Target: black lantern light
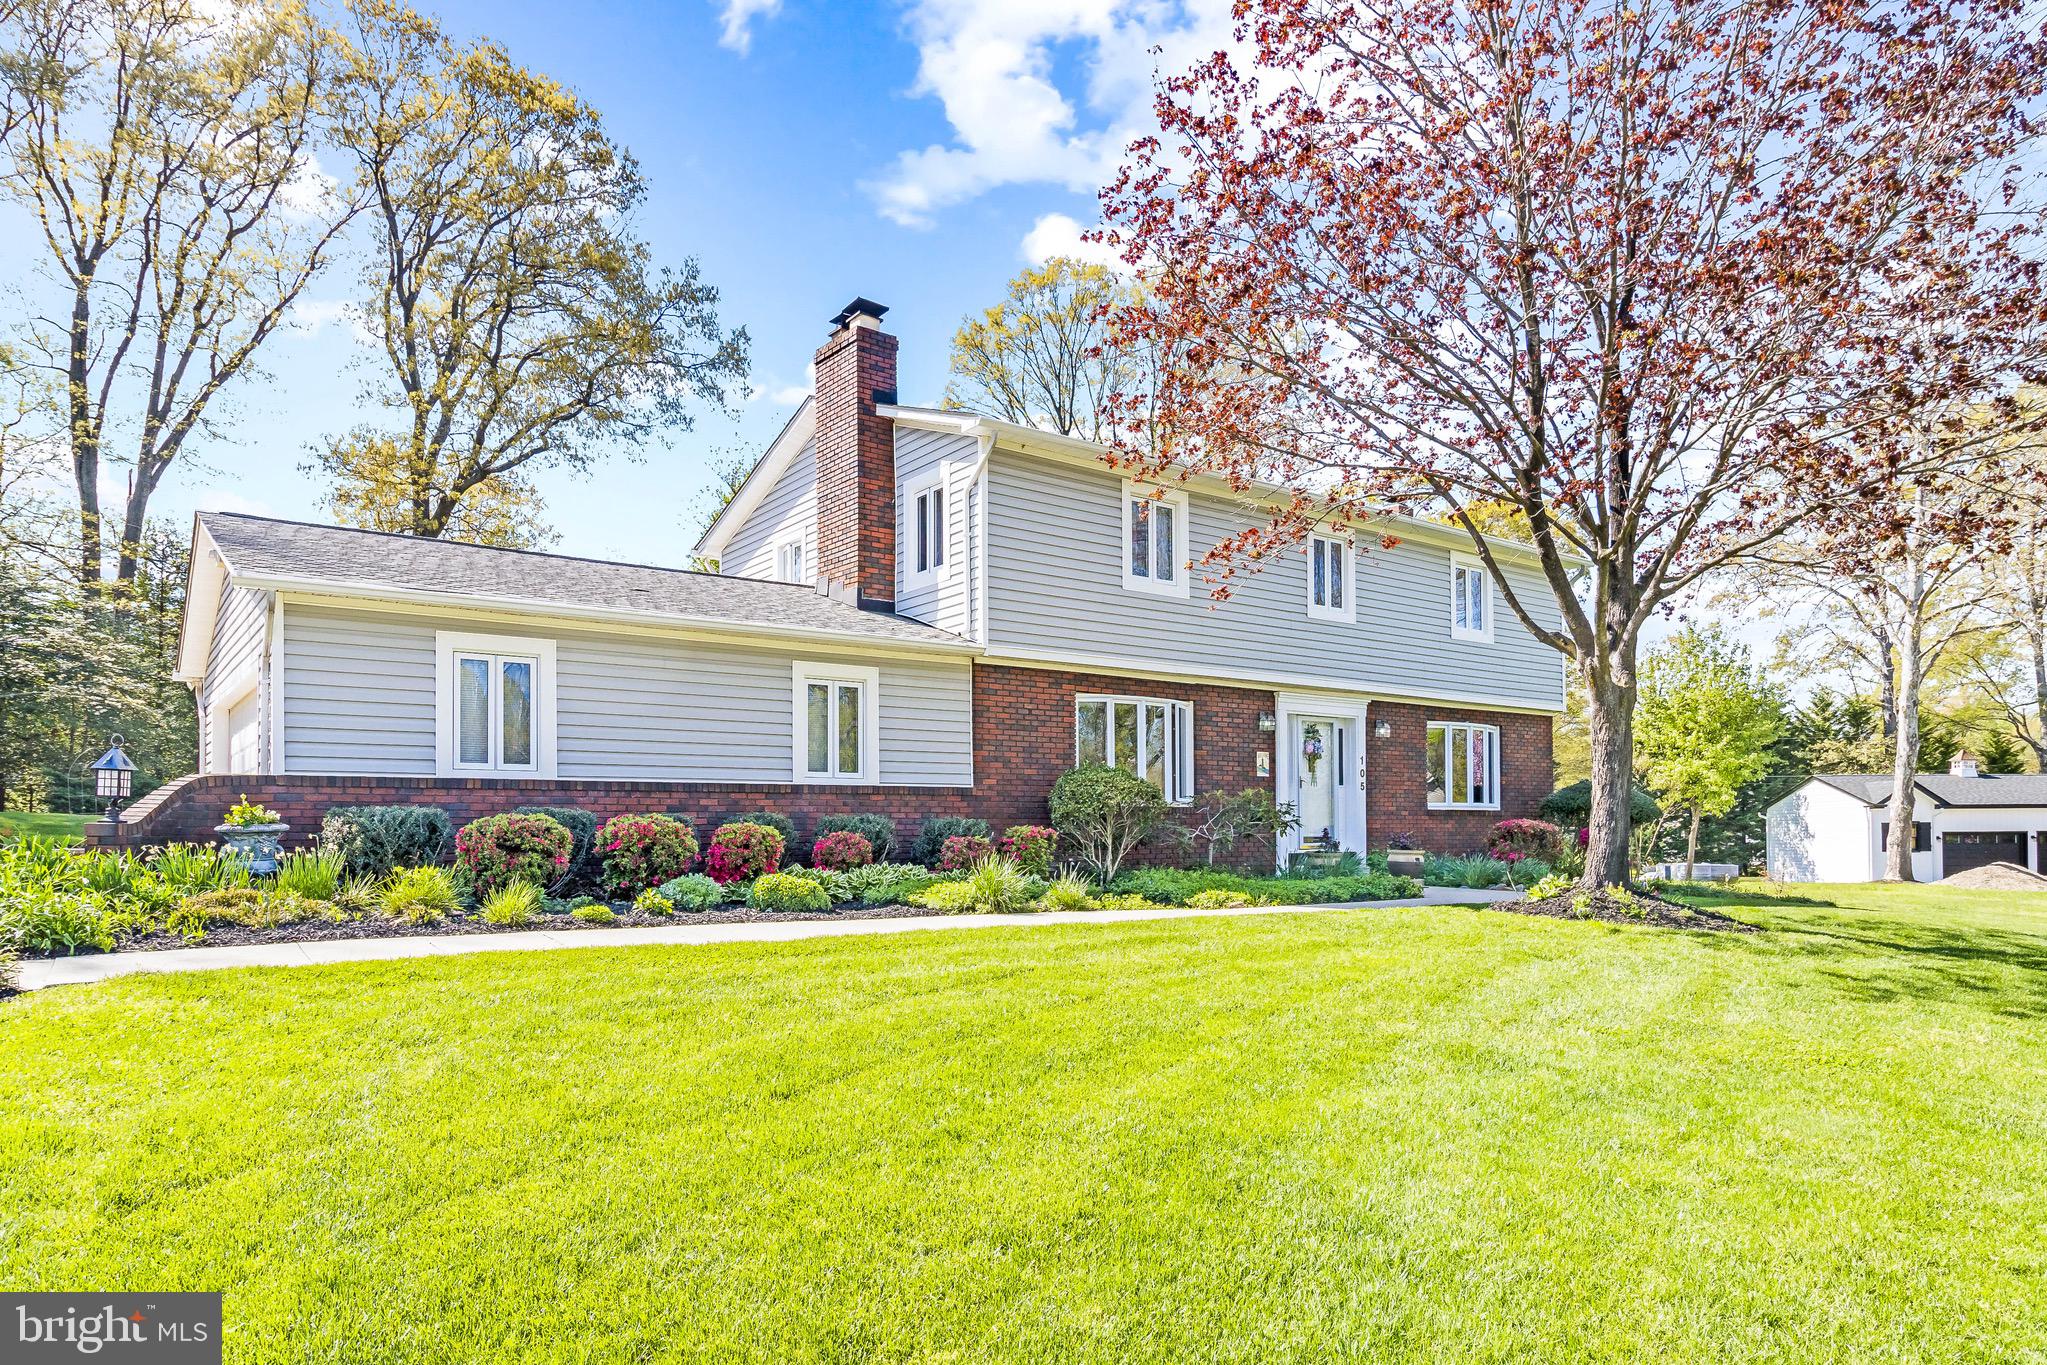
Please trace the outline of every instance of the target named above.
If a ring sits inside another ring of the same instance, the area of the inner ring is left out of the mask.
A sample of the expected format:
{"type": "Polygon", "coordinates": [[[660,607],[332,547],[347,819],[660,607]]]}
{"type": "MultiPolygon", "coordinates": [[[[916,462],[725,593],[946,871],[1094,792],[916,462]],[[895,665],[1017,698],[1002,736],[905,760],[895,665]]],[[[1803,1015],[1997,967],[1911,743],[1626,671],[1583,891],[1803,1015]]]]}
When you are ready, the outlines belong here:
{"type": "Polygon", "coordinates": [[[95,776],[97,796],[106,802],[105,819],[110,823],[119,824],[119,806],[128,799],[131,793],[135,765],[122,750],[123,736],[117,733],[110,737],[110,748],[90,767],[95,776]]]}

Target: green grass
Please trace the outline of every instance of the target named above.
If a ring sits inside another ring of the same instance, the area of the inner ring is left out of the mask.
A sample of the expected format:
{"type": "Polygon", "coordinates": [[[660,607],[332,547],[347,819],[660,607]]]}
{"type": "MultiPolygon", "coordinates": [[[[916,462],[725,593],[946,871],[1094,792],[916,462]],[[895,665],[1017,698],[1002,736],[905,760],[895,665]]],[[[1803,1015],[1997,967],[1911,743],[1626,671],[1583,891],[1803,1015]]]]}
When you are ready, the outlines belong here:
{"type": "Polygon", "coordinates": [[[230,1361],[642,1361],[2015,1360],[2047,1353],[2047,897],[1867,887],[1714,895],[1772,933],[1716,936],[1438,908],[962,932],[712,948],[586,950],[121,980],[0,1003],[0,1282],[12,1288],[225,1288],[230,1361]]]}
{"type": "Polygon", "coordinates": [[[82,835],[85,825],[97,817],[92,815],[49,812],[29,812],[0,810],[0,840],[22,834],[77,837],[82,835]]]}

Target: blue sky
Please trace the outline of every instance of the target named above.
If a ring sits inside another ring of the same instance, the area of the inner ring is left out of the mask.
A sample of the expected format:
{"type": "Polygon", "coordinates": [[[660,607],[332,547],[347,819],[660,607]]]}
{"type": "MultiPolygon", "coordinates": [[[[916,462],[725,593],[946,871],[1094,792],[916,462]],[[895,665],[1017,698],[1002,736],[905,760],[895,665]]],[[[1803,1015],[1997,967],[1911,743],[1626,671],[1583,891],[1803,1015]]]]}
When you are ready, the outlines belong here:
{"type": "MultiPolygon", "coordinates": [[[[602,112],[614,134],[641,159],[652,188],[638,228],[663,260],[695,254],[724,296],[723,318],[752,330],[755,392],[734,417],[704,411],[694,429],[645,446],[637,463],[616,455],[587,473],[538,476],[563,552],[679,565],[693,543],[707,460],[722,449],[759,450],[789,415],[832,313],[856,294],[890,305],[889,327],[901,337],[905,401],[936,401],[944,388],[946,342],[963,313],[994,302],[1017,269],[1096,220],[1095,191],[1120,149],[1149,119],[1150,45],[1164,43],[1170,56],[1212,50],[1227,32],[1226,5],[1117,0],[915,0],[869,7],[816,0],[688,0],[674,4],[448,3],[432,8],[456,35],[496,37],[522,62],[567,83],[602,112]]],[[[267,355],[268,379],[239,387],[224,440],[209,444],[159,493],[158,509],[176,517],[205,506],[322,520],[320,481],[299,469],[311,444],[358,421],[351,361],[362,356],[346,324],[331,320],[276,339],[267,355]]],[[[307,318],[349,295],[349,280],[338,272],[309,291],[307,318]]]]}

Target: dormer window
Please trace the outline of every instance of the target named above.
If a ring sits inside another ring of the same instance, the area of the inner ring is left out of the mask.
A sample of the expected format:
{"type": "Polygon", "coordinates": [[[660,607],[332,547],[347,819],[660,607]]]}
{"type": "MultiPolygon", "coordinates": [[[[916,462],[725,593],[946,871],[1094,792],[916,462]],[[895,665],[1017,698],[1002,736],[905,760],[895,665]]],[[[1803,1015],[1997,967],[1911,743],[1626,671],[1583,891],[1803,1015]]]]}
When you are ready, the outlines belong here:
{"type": "Polygon", "coordinates": [[[1309,538],[1309,598],[1308,613],[1311,618],[1345,622],[1356,621],[1352,578],[1353,556],[1347,540],[1315,534],[1309,538]]]}
{"type": "Polygon", "coordinates": [[[1134,484],[1125,484],[1123,499],[1123,579],[1126,589],[1182,597],[1188,596],[1188,574],[1184,565],[1187,518],[1187,495],[1177,491],[1161,494],[1134,484]]]}
{"type": "Polygon", "coordinates": [[[1451,634],[1453,639],[1489,642],[1494,639],[1491,583],[1489,574],[1480,561],[1453,554],[1451,581],[1451,634]]]}

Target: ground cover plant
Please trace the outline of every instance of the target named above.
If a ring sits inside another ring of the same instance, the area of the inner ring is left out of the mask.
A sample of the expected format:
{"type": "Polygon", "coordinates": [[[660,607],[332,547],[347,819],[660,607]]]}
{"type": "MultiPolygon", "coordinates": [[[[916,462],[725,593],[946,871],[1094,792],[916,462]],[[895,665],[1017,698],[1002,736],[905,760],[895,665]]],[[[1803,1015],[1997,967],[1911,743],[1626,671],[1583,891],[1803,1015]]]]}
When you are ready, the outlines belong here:
{"type": "Polygon", "coordinates": [[[230,1361],[542,1359],[1324,1362],[1331,1360],[2020,1360],[2039,1354],[2047,1288],[2038,1270],[2038,1193],[2047,1179],[2047,898],[1922,888],[1736,888],[1695,893],[1769,933],[1697,935],[1438,907],[745,945],[513,954],[120,980],[0,1003],[0,1186],[12,1191],[0,1280],[26,1290],[111,1282],[225,1290],[230,1361]]]}

